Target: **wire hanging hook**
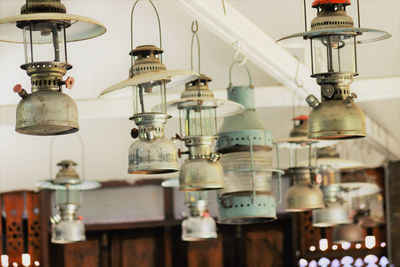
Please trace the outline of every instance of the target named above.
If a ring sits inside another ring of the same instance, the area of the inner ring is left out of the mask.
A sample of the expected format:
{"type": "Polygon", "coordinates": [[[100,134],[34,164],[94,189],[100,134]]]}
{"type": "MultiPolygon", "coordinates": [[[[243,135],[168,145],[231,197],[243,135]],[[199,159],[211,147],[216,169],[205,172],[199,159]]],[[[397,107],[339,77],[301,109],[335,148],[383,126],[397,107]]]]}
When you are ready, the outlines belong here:
{"type": "Polygon", "coordinates": [[[198,73],[200,74],[201,67],[201,63],[200,56],[201,56],[200,51],[200,41],[198,36],[198,32],[199,28],[197,20],[196,20],[192,22],[191,29],[192,33],[193,33],[191,41],[191,70],[194,71],[193,60],[194,41],[196,39],[197,46],[198,50],[197,57],[198,55],[198,73]]]}
{"type": "Polygon", "coordinates": [[[295,79],[295,83],[299,88],[303,88],[304,84],[302,83],[304,82],[299,79],[299,77],[300,67],[301,63],[298,57],[296,55],[295,57],[297,60],[296,74],[295,79]]]}
{"type": "MultiPolygon", "coordinates": [[[[160,41],[159,48],[163,49],[162,48],[162,36],[161,31],[162,33],[161,27],[161,23],[159,14],[152,0],[148,0],[149,4],[150,3],[154,10],[157,18],[159,33],[159,43],[160,41]]],[[[136,0],[136,1],[133,6],[131,12],[131,52],[134,48],[134,25],[133,21],[134,17],[134,11],[137,4],[140,0],[136,0]]],[[[133,66],[134,62],[133,55],[131,58],[131,66],[133,66]]],[[[161,63],[162,61],[162,55],[161,53],[160,57],[161,63]]]]}
{"type": "Polygon", "coordinates": [[[232,44],[233,46],[236,50],[235,54],[234,55],[234,62],[241,66],[245,64],[247,61],[248,57],[245,57],[241,60],[238,59],[238,58],[241,53],[242,45],[239,41],[236,41],[232,44]]]}

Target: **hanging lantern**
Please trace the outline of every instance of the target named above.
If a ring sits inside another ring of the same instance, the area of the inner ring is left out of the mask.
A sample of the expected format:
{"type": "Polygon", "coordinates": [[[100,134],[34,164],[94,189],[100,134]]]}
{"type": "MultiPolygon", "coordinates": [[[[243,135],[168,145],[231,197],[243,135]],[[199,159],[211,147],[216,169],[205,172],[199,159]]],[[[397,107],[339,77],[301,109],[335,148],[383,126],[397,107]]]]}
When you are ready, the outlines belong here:
{"type": "Polygon", "coordinates": [[[84,224],[81,218],[76,214],[81,204],[81,191],[93,189],[100,187],[99,183],[91,181],[87,181],[80,179],[78,174],[73,167],[77,165],[75,162],[68,160],[64,160],[57,164],[61,168],[57,174],[55,179],[41,182],[37,185],[42,189],[51,189],[55,191],[56,207],[59,212],[60,213],[50,218],[52,225],[52,237],[51,241],[54,243],[63,244],[77,242],[86,240],[84,224]]]}
{"type": "MultiPolygon", "coordinates": [[[[272,173],[276,171],[279,175],[279,188],[280,186],[280,176],[283,171],[272,169],[272,158],[271,151],[273,148],[272,140],[270,131],[266,130],[261,120],[256,113],[255,109],[254,88],[251,84],[251,76],[246,66],[244,66],[249,76],[250,82],[250,86],[233,86],[231,83],[227,89],[228,99],[243,105],[245,109],[242,113],[225,118],[222,126],[218,134],[218,141],[216,149],[221,155],[221,161],[225,174],[225,188],[219,192],[219,223],[230,224],[234,224],[257,223],[272,220],[276,218],[276,202],[272,182],[272,173]]],[[[229,74],[231,82],[231,70],[235,63],[230,66],[229,74]]]]}
{"type": "Polygon", "coordinates": [[[24,44],[25,62],[21,67],[31,77],[31,95],[18,84],[12,89],[22,97],[17,107],[16,120],[16,131],[23,134],[34,135],[56,135],[72,133],[78,131],[78,113],[76,105],[70,97],[62,92],[63,85],[70,90],[75,83],[72,76],[63,81],[63,76],[73,67],[68,63],[67,50],[67,42],[79,41],[96,37],[105,33],[106,29],[102,24],[90,18],[66,14],[66,7],[58,0],[26,0],[26,4],[21,7],[21,15],[0,19],[0,41],[24,44]],[[16,29],[22,30],[22,34],[14,30],[16,29]]]}
{"type": "Polygon", "coordinates": [[[312,20],[311,30],[303,32],[285,37],[279,40],[289,45],[293,37],[301,37],[306,40],[310,40],[311,47],[312,77],[316,78],[318,83],[321,87],[321,102],[313,95],[308,96],[306,100],[312,109],[309,118],[309,138],[318,139],[345,139],[365,137],[366,135],[364,114],[360,107],[354,103],[354,99],[358,97],[355,93],[351,93],[350,85],[357,74],[357,61],[356,48],[357,44],[381,40],[391,37],[388,33],[379,30],[363,28],[360,27],[360,18],[358,18],[359,27],[354,27],[353,19],[346,14],[346,7],[350,4],[350,0],[315,0],[311,6],[317,10],[317,17],[312,20]]]}
{"type": "MultiPolygon", "coordinates": [[[[166,91],[167,87],[177,86],[194,79],[199,76],[191,71],[172,71],[166,70],[166,66],[162,62],[161,23],[156,9],[153,3],[149,0],[156,13],[159,27],[160,47],[149,45],[139,46],[133,49],[133,24],[131,25],[131,66],[128,79],[117,84],[101,92],[100,97],[106,98],[133,97],[133,116],[129,119],[134,121],[138,128],[132,129],[131,135],[134,139],[138,138],[129,149],[129,164],[128,173],[133,174],[158,174],[174,172],[178,171],[177,152],[176,148],[172,140],[164,137],[164,125],[171,116],[166,113],[166,91]]],[[[131,19],[133,23],[134,10],[139,0],[137,0],[132,8],[131,19]]]]}
{"type": "MultiPolygon", "coordinates": [[[[185,204],[189,209],[189,215],[183,215],[184,218],[182,224],[182,235],[181,237],[183,241],[199,241],[212,238],[217,238],[216,225],[214,219],[210,216],[208,207],[210,200],[210,195],[208,191],[192,191],[188,192],[184,192],[185,196],[185,204]]],[[[161,185],[168,188],[179,188],[179,179],[168,179],[163,181],[161,185]]]]}
{"type": "Polygon", "coordinates": [[[289,212],[300,212],[324,207],[323,195],[317,180],[318,171],[312,161],[314,155],[313,150],[314,147],[322,147],[333,144],[333,141],[321,141],[310,139],[308,137],[308,116],[303,115],[293,118],[293,128],[290,132],[289,138],[275,141],[277,143],[279,148],[285,148],[290,149],[290,167],[287,171],[287,173],[291,179],[293,184],[287,191],[285,196],[286,202],[286,206],[285,210],[289,212]],[[308,151],[308,163],[298,164],[299,153],[301,155],[303,151],[308,151]]]}
{"type": "Polygon", "coordinates": [[[209,191],[198,191],[196,192],[185,192],[185,205],[187,205],[190,211],[189,216],[183,220],[182,225],[182,241],[199,241],[212,238],[217,238],[216,228],[216,224],[214,220],[210,215],[208,210],[209,198],[209,191]]]}
{"type": "Polygon", "coordinates": [[[318,168],[321,176],[322,182],[321,188],[323,193],[325,206],[322,209],[314,210],[312,215],[313,219],[313,227],[328,227],[340,224],[347,224],[351,223],[348,212],[347,205],[343,197],[343,193],[342,188],[340,182],[340,174],[339,170],[330,166],[325,165],[318,168]]]}
{"type": "MultiPolygon", "coordinates": [[[[217,129],[217,114],[221,117],[241,112],[244,107],[231,101],[219,99],[215,99],[213,93],[207,84],[212,80],[203,74],[197,79],[187,83],[180,99],[173,101],[169,103],[171,110],[179,110],[181,136],[181,140],[183,140],[188,151],[179,154],[188,154],[188,159],[182,164],[179,174],[180,191],[199,191],[216,189],[220,189],[224,186],[222,165],[219,161],[219,155],[213,151],[214,142],[217,137],[216,133],[217,129]]],[[[196,36],[199,45],[197,32],[198,28],[196,21],[192,26],[193,35],[192,44],[192,53],[193,51],[193,40],[196,36]],[[193,28],[196,24],[196,29],[193,28]]],[[[193,60],[191,65],[193,70],[193,60]]]]}

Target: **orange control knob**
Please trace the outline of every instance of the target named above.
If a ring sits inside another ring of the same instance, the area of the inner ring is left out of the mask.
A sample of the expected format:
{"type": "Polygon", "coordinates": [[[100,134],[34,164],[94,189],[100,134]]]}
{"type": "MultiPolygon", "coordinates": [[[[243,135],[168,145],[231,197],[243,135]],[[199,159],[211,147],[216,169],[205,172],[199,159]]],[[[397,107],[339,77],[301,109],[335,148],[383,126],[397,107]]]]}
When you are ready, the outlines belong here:
{"type": "Polygon", "coordinates": [[[13,88],[13,92],[17,93],[21,93],[23,89],[21,84],[16,84],[13,88]]]}
{"type": "Polygon", "coordinates": [[[69,76],[66,80],[65,82],[66,88],[71,89],[72,89],[75,83],[75,82],[74,78],[69,76]]]}

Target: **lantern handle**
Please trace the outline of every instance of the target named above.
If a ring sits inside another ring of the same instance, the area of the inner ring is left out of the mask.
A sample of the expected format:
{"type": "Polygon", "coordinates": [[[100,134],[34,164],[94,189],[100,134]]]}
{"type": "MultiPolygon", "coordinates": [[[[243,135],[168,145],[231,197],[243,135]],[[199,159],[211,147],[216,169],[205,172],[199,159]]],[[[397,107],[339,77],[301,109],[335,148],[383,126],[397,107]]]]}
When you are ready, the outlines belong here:
{"type": "Polygon", "coordinates": [[[197,52],[198,60],[198,72],[200,75],[201,66],[201,62],[200,57],[201,59],[200,46],[200,42],[199,38],[198,33],[199,28],[197,20],[196,20],[192,22],[191,29],[192,33],[191,46],[191,70],[193,71],[194,69],[193,64],[193,60],[194,40],[196,39],[197,46],[198,50],[197,52]]]}
{"type": "MultiPolygon", "coordinates": [[[[79,133],[73,134],[79,139],[81,147],[81,152],[82,164],[81,169],[82,167],[82,175],[81,179],[84,180],[86,176],[85,175],[85,163],[84,158],[85,160],[84,149],[84,144],[83,139],[79,133]]],[[[50,142],[50,179],[52,179],[53,173],[53,153],[54,143],[57,136],[53,136],[50,142]]]]}
{"type": "MultiPolygon", "coordinates": [[[[148,0],[149,4],[150,3],[154,10],[157,18],[159,34],[159,41],[160,43],[159,48],[162,49],[162,43],[161,24],[160,17],[158,12],[152,0],[148,0]]],[[[140,0],[136,0],[132,8],[131,13],[131,52],[134,48],[134,25],[133,21],[134,17],[134,11],[137,4],[140,0]]],[[[131,57],[131,66],[133,66],[133,57],[131,57]]],[[[161,53],[160,57],[161,63],[162,61],[162,55],[161,53]]]]}
{"type": "Polygon", "coordinates": [[[231,65],[229,69],[229,88],[231,88],[233,86],[232,81],[232,72],[233,66],[237,64],[239,66],[241,66],[245,69],[248,75],[249,81],[249,86],[250,88],[254,88],[252,81],[251,73],[250,72],[247,66],[243,64],[244,65],[241,65],[241,63],[237,61],[234,61],[231,65]]]}

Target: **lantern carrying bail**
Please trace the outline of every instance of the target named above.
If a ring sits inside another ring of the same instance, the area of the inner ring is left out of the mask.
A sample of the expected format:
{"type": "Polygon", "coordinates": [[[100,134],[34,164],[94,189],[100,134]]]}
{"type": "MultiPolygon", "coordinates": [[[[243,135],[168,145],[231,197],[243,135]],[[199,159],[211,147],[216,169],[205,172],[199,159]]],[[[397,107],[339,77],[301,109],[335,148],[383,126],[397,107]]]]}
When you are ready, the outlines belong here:
{"type": "MultiPolygon", "coordinates": [[[[157,21],[159,33],[159,47],[162,51],[162,37],[161,22],[159,14],[157,9],[152,1],[153,0],[147,0],[151,6],[152,6],[157,18],[157,21]]],[[[140,0],[136,0],[132,8],[131,13],[131,51],[135,50],[134,49],[134,12],[137,5],[140,0]]],[[[131,56],[131,67],[133,67],[134,61],[134,59],[132,55],[131,56]]],[[[162,63],[162,54],[160,54],[160,60],[162,63]]]]}

